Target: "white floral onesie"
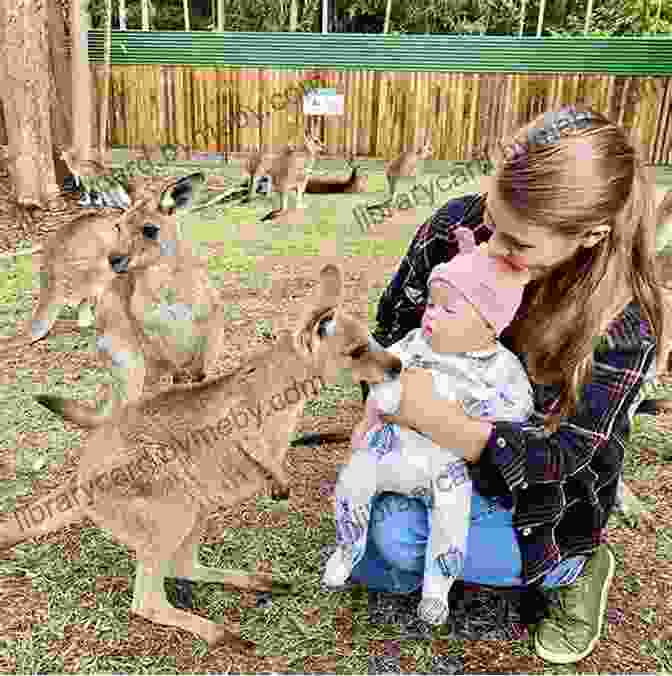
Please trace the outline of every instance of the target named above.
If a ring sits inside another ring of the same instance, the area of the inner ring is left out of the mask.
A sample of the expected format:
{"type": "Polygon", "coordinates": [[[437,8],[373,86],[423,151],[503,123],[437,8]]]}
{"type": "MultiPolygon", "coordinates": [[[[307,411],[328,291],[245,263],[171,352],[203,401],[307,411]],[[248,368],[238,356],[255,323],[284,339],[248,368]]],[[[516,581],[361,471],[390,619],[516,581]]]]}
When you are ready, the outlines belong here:
{"type": "MultiPolygon", "coordinates": [[[[338,586],[344,583],[364,554],[372,500],[376,493],[390,491],[421,498],[431,512],[422,601],[418,610],[420,617],[434,624],[442,623],[448,615],[448,592],[454,580],[461,575],[465,559],[472,490],[465,463],[458,455],[435,444],[431,439],[412,430],[388,423],[373,428],[366,435],[364,448],[354,448],[351,460],[340,473],[335,492],[336,527],[338,547],[327,564],[323,582],[329,586],[338,586]]],[[[534,410],[533,390],[520,360],[499,342],[490,350],[461,353],[438,354],[432,351],[421,330],[417,328],[387,349],[401,358],[404,369],[415,366],[432,370],[435,391],[438,397],[462,401],[467,415],[517,422],[526,420],[534,410]]],[[[389,414],[398,413],[402,388],[398,379],[371,386],[370,394],[383,412],[389,414]]],[[[375,348],[382,348],[371,338],[375,348]]]]}

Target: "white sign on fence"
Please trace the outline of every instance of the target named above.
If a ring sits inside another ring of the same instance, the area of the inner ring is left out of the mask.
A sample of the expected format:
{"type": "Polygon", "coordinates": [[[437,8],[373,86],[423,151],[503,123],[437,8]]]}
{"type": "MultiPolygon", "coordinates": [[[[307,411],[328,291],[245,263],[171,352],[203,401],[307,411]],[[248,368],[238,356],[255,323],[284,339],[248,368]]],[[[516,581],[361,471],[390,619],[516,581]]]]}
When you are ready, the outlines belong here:
{"type": "Polygon", "coordinates": [[[304,96],[303,103],[303,111],[305,115],[344,115],[344,94],[338,94],[335,88],[328,89],[313,89],[304,96]]]}

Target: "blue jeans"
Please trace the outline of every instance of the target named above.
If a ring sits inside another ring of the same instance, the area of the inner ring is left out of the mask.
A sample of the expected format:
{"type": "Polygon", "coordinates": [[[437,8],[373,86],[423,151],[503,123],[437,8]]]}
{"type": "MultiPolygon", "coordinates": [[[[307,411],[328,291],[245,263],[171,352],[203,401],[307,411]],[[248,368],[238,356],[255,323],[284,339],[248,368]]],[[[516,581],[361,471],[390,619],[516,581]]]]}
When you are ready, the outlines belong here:
{"type": "MultiPolygon", "coordinates": [[[[428,536],[428,511],[421,499],[388,492],[384,492],[374,497],[364,556],[352,571],[351,580],[376,591],[408,593],[421,587],[425,566],[425,553],[428,536]]],[[[498,504],[494,499],[484,497],[474,491],[472,496],[470,525],[467,540],[467,552],[462,579],[469,583],[506,587],[524,586],[521,578],[522,566],[521,554],[512,524],[512,512],[498,504]]],[[[580,574],[587,557],[577,556],[561,562],[545,578],[542,589],[550,589],[572,584],[580,574]]]]}

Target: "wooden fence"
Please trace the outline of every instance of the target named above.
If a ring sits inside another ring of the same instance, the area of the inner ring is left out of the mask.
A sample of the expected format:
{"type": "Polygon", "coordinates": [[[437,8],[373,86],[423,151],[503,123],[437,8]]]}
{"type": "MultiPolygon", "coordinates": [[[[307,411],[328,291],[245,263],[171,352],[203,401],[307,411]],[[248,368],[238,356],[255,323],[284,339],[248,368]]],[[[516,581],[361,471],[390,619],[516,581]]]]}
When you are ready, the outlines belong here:
{"type": "MultiPolygon", "coordinates": [[[[299,140],[311,119],[327,146],[327,155],[344,155],[353,150],[357,156],[387,157],[422,141],[426,130],[431,132],[436,159],[468,159],[479,153],[492,154],[496,142],[539,113],[565,103],[585,102],[638,135],[649,151],[648,162],[672,163],[672,77],[630,77],[588,74],[474,74],[468,73],[345,71],[319,70],[325,85],[345,95],[345,115],[305,118],[302,109],[301,83],[313,77],[313,72],[259,69],[233,70],[188,66],[142,65],[115,65],[111,67],[110,90],[109,142],[113,145],[139,146],[177,143],[208,151],[245,153],[260,143],[266,150],[277,151],[285,142],[299,140]]],[[[92,63],[96,103],[100,103],[103,90],[103,66],[92,63]]]]}

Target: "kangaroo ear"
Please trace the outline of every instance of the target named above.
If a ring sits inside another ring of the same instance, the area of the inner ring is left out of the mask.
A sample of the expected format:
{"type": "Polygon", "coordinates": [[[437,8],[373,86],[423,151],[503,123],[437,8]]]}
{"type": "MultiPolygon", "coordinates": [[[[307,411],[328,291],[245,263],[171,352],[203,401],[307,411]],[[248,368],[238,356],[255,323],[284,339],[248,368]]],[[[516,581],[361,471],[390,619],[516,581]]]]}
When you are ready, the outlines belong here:
{"type": "Polygon", "coordinates": [[[313,293],[309,308],[305,311],[299,324],[300,328],[297,332],[297,339],[301,348],[310,353],[313,332],[316,324],[324,319],[325,315],[340,305],[342,301],[342,274],[340,268],[333,264],[329,264],[324,266],[320,272],[320,286],[313,293]]]}
{"type": "Polygon", "coordinates": [[[159,202],[159,209],[165,213],[171,214],[176,210],[186,209],[192,206],[195,191],[205,184],[205,177],[203,173],[199,172],[182,178],[175,183],[167,187],[161,194],[159,202]]]}

